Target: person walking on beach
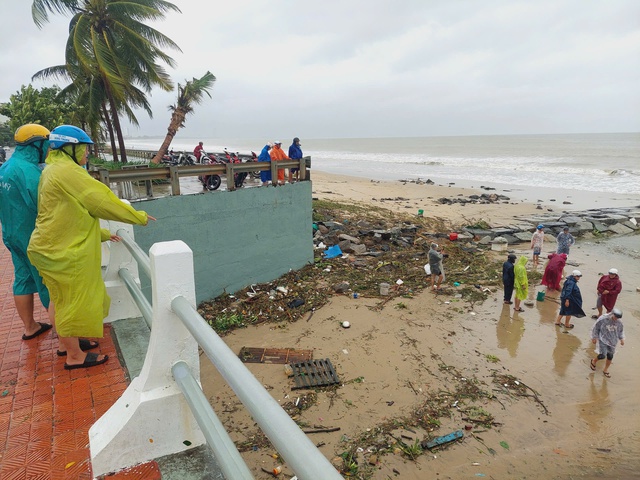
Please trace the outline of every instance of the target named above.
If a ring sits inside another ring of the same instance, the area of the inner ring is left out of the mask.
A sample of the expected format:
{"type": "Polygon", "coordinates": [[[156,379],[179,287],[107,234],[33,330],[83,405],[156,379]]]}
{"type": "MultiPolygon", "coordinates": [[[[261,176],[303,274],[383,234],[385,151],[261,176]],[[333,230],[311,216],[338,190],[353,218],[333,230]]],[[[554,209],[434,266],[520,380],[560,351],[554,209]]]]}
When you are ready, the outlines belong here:
{"type": "Polygon", "coordinates": [[[516,293],[515,294],[515,299],[514,312],[524,312],[524,308],[521,308],[521,302],[527,298],[528,294],[528,280],[526,268],[527,258],[526,256],[522,256],[518,259],[514,269],[514,285],[516,293]]]}
{"type": "Polygon", "coordinates": [[[503,269],[502,276],[504,292],[504,304],[510,304],[514,303],[511,300],[513,294],[515,277],[514,270],[514,265],[517,258],[515,254],[509,254],[507,260],[503,264],[503,269]]]}
{"type": "MultiPolygon", "coordinates": [[[[270,141],[263,148],[258,158],[258,162],[270,162],[271,158],[269,152],[273,145],[270,141]]],[[[271,170],[264,170],[260,171],[260,175],[262,184],[262,186],[268,186],[271,181],[271,170]]]]}
{"type": "Polygon", "coordinates": [[[557,243],[557,253],[560,254],[564,253],[568,256],[569,255],[571,246],[575,244],[575,239],[569,232],[569,227],[564,226],[562,233],[558,234],[556,239],[557,243]]]}
{"type": "Polygon", "coordinates": [[[577,318],[581,318],[586,316],[582,308],[582,298],[578,283],[582,276],[581,272],[578,270],[574,270],[571,275],[567,277],[563,286],[561,294],[560,311],[555,323],[556,326],[562,326],[561,320],[564,315],[565,321],[564,325],[566,329],[571,329],[575,326],[569,322],[572,315],[577,318]]]}
{"type": "Polygon", "coordinates": [[[66,355],[65,369],[87,368],[102,364],[108,360],[108,356],[83,352],[77,337],[103,337],[103,319],[108,315],[110,303],[102,277],[100,241],[118,241],[119,237],[100,227],[99,218],[134,224],[144,225],[155,218],[142,211],[138,211],[118,198],[108,186],[92,178],[83,167],[87,163],[88,148],[93,142],[82,129],[69,125],[61,125],[53,130],[49,137],[51,151],[46,159],[47,165],[41,176],[38,194],[38,213],[27,251],[29,259],[36,266],[49,290],[55,309],[55,322],[61,346],[66,355]]]}
{"type": "Polygon", "coordinates": [[[561,291],[560,282],[563,277],[563,271],[566,264],[567,255],[563,253],[561,254],[553,253],[548,255],[549,261],[546,266],[541,282],[541,285],[547,286],[547,290],[552,290],[561,291]]]}
{"type": "Polygon", "coordinates": [[[25,124],[17,129],[14,135],[16,143],[15,151],[8,161],[0,167],[0,222],[2,226],[2,238],[5,245],[10,252],[14,268],[13,296],[17,312],[24,325],[23,340],[31,340],[51,329],[53,324],[34,321],[34,294],[38,293],[40,301],[46,310],[50,308],[50,296],[38,271],[29,260],[27,253],[28,243],[36,224],[38,187],[43,165],[49,146],[49,130],[40,124],[25,124]]]}
{"type": "MultiPolygon", "coordinates": [[[[271,161],[277,161],[288,160],[289,158],[282,149],[281,146],[282,143],[276,140],[273,147],[269,153],[270,155],[271,161]]],[[[278,173],[277,177],[278,185],[284,185],[285,179],[284,173],[284,169],[278,169],[278,173]]]]}
{"type": "Polygon", "coordinates": [[[535,232],[533,233],[531,241],[531,248],[533,251],[533,263],[534,267],[537,267],[539,260],[539,256],[542,250],[544,241],[544,225],[538,225],[535,232]]]}
{"type": "Polygon", "coordinates": [[[609,369],[615,353],[616,346],[619,339],[621,346],[624,346],[624,328],[621,319],[623,315],[621,310],[614,308],[610,313],[600,316],[593,326],[591,334],[592,343],[596,345],[595,353],[598,355],[590,361],[590,366],[591,370],[595,371],[597,362],[606,358],[603,373],[605,377],[610,378],[609,369]]]}
{"type": "Polygon", "coordinates": [[[428,257],[431,274],[431,289],[435,291],[440,290],[443,277],[443,272],[442,263],[444,255],[443,252],[439,251],[439,247],[437,243],[432,243],[430,249],[428,253],[428,257]]]}
{"type": "MultiPolygon", "coordinates": [[[[301,159],[303,155],[299,138],[295,137],[292,144],[289,148],[288,155],[291,160],[297,160],[301,159]]],[[[288,178],[289,183],[293,183],[295,177],[295,181],[299,181],[299,168],[290,168],[288,178]]]]}
{"type": "Polygon", "coordinates": [[[593,315],[592,318],[598,318],[602,315],[603,305],[606,309],[607,313],[611,312],[615,305],[618,296],[622,288],[622,282],[620,281],[617,268],[610,268],[607,275],[603,275],[599,280],[597,287],[597,302],[596,307],[598,311],[598,315],[593,315]]]}

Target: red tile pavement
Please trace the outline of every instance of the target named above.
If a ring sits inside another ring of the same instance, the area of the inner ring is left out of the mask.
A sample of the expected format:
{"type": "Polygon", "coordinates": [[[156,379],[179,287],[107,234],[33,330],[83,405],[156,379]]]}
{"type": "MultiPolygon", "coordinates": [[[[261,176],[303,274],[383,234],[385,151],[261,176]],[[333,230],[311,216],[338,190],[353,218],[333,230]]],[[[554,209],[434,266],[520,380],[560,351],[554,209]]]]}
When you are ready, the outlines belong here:
{"type": "MultiPolygon", "coordinates": [[[[30,341],[22,341],[23,325],[15,308],[12,292],[13,267],[8,249],[0,246],[0,304],[1,308],[0,339],[0,480],[49,479],[92,479],[88,433],[90,427],[117,399],[127,387],[124,368],[120,364],[111,334],[111,326],[105,325],[104,338],[100,339],[99,351],[110,356],[108,363],[87,369],[64,370],[65,358],[57,356],[58,340],[52,330],[30,341]]],[[[109,479],[131,478],[152,480],[161,478],[156,462],[150,462],[104,478],[109,479]]],[[[35,316],[37,321],[48,322],[46,312],[36,297],[35,316]]]]}

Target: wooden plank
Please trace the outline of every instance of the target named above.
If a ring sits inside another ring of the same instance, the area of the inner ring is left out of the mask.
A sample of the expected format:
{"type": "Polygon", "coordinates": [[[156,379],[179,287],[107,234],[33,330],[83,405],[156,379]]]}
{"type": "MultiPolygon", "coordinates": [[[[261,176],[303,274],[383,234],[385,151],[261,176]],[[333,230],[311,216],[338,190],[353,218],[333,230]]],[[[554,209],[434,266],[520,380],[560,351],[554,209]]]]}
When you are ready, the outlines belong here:
{"type": "Polygon", "coordinates": [[[312,359],[313,355],[313,350],[298,350],[290,348],[267,348],[243,347],[237,356],[245,363],[263,363],[282,364],[303,362],[312,359]]]}

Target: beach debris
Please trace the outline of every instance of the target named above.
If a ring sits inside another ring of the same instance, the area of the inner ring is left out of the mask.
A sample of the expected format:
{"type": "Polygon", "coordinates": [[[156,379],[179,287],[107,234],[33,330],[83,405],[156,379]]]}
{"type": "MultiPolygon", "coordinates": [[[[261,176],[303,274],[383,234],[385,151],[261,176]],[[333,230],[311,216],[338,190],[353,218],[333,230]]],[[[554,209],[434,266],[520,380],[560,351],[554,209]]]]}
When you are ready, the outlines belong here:
{"type": "Polygon", "coordinates": [[[280,364],[286,364],[292,362],[310,361],[313,357],[313,350],[298,350],[290,348],[277,348],[245,347],[243,346],[238,355],[243,363],[257,363],[280,364]]]}
{"type": "Polygon", "coordinates": [[[431,449],[463,438],[464,434],[462,430],[458,430],[443,436],[436,437],[434,440],[420,442],[423,449],[431,449]]]}
{"type": "Polygon", "coordinates": [[[504,449],[509,450],[510,448],[507,442],[505,441],[500,441],[499,443],[504,449]]]}
{"type": "Polygon", "coordinates": [[[346,329],[350,328],[350,326],[351,326],[349,321],[343,321],[341,324],[342,327],[346,329]]]}
{"type": "Polygon", "coordinates": [[[324,254],[326,259],[329,259],[338,257],[342,255],[343,253],[339,245],[335,245],[330,247],[324,252],[324,254]]]}
{"type": "Polygon", "coordinates": [[[305,361],[291,364],[293,371],[293,379],[295,384],[292,388],[292,390],[307,388],[311,388],[335,385],[339,385],[340,381],[330,360],[326,359],[305,361]]]}
{"type": "Polygon", "coordinates": [[[290,308],[296,308],[301,306],[304,305],[305,301],[304,300],[300,298],[296,298],[287,305],[290,308]]]}

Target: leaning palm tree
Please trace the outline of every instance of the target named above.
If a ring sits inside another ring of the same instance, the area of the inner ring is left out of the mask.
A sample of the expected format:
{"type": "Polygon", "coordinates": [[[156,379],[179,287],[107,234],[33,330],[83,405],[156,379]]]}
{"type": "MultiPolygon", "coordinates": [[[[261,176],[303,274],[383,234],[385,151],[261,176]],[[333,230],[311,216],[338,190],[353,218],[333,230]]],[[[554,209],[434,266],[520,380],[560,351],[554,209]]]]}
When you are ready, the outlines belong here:
{"type": "Polygon", "coordinates": [[[167,151],[177,132],[181,128],[185,126],[185,120],[187,115],[193,112],[194,106],[203,102],[205,93],[211,98],[209,91],[212,87],[216,79],[213,74],[207,71],[205,75],[198,79],[194,77],[191,81],[186,81],[184,87],[178,83],[178,95],[176,104],[172,105],[168,107],[172,114],[171,119],[166,136],[160,148],[152,160],[153,163],[159,163],[162,157],[167,151]]]}
{"type": "Polygon", "coordinates": [[[118,114],[124,111],[131,117],[133,107],[141,106],[151,113],[145,96],[155,85],[169,92],[173,87],[170,77],[158,61],[174,67],[174,60],[160,49],[169,47],[180,50],[171,39],[143,23],[143,21],[156,21],[163,18],[165,13],[171,10],[179,12],[178,7],[164,0],[33,0],[32,15],[36,24],[41,27],[48,19],[48,12],[73,14],[69,27],[69,36],[65,56],[67,65],[76,62],[85,74],[99,80],[93,87],[101,86],[108,109],[102,108],[101,115],[109,115],[119,146],[122,160],[126,162],[126,151],[118,114]]]}

